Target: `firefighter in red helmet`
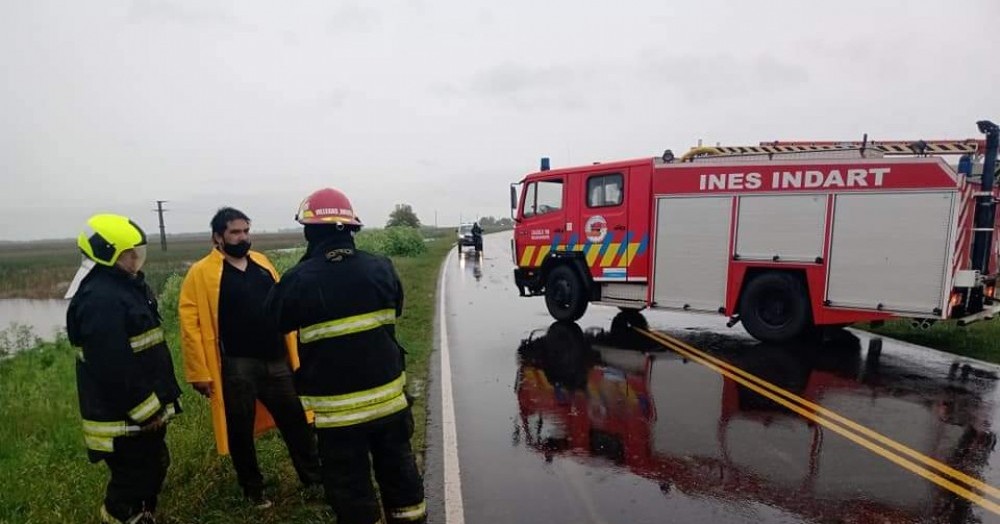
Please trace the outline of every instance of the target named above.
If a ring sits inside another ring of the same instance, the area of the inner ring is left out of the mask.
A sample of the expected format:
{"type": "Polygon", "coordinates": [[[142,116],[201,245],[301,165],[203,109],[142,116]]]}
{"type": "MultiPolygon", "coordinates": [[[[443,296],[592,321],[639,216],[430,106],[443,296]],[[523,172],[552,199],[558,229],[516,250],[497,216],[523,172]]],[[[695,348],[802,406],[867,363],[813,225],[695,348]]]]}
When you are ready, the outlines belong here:
{"type": "Polygon", "coordinates": [[[295,219],[303,225],[308,247],[305,256],[272,289],[265,306],[283,332],[298,331],[301,366],[296,373],[297,387],[304,409],[314,411],[326,497],[341,524],[372,524],[387,521],[391,523],[424,523],[426,519],[423,485],[410,444],[413,426],[409,397],[405,393],[405,352],[395,337],[395,323],[403,308],[403,289],[390,259],[355,249],[354,235],[362,225],[345,193],[329,188],[313,192],[301,204],[295,219]],[[373,470],[380,498],[371,481],[373,470]]]}

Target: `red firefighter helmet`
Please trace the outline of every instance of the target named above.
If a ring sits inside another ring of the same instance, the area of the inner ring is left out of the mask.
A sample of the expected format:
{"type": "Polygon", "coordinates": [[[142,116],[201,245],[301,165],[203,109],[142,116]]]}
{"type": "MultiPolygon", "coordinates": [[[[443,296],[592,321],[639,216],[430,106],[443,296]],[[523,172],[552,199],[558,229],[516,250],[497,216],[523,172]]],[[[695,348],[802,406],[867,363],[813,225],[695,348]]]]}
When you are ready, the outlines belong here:
{"type": "Polygon", "coordinates": [[[295,218],[300,224],[328,224],[360,227],[362,223],[355,213],[349,199],[342,191],[332,188],[323,188],[312,193],[302,201],[295,218]]]}

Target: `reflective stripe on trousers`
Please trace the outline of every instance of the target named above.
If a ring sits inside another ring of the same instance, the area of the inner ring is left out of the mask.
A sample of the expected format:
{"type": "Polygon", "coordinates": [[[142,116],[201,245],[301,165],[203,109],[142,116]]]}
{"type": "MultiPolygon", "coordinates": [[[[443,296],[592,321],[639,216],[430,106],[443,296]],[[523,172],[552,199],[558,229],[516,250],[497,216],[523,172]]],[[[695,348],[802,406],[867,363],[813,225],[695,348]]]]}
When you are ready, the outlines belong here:
{"type": "Polygon", "coordinates": [[[329,428],[349,426],[372,421],[404,410],[408,405],[404,392],[406,377],[405,372],[391,382],[378,387],[346,394],[329,396],[300,396],[304,409],[314,411],[316,428],[329,428]]]}
{"type": "Polygon", "coordinates": [[[392,308],[323,322],[301,328],[298,335],[300,342],[305,343],[362,332],[377,328],[382,326],[395,324],[396,310],[392,308]]]}
{"type": "Polygon", "coordinates": [[[423,501],[418,504],[411,506],[399,508],[394,508],[390,510],[390,521],[416,521],[424,518],[426,514],[426,503],[423,501]]]}

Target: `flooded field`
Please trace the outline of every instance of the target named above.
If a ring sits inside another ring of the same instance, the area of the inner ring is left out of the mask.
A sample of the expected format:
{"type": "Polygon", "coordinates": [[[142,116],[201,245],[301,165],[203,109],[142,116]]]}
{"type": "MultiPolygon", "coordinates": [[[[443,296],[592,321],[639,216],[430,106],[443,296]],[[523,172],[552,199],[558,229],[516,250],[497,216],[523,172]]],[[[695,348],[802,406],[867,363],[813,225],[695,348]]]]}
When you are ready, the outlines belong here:
{"type": "Polygon", "coordinates": [[[46,340],[52,340],[59,331],[64,329],[66,309],[68,305],[68,301],[60,299],[0,299],[0,329],[8,329],[12,324],[30,327],[34,334],[46,340]]]}

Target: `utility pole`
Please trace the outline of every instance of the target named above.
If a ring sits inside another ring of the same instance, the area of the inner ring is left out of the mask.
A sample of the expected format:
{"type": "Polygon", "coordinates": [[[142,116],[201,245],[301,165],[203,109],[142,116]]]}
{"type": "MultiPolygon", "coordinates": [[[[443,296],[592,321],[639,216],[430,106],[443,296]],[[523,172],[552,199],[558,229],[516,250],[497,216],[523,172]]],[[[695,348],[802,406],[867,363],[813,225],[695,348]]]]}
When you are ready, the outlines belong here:
{"type": "Polygon", "coordinates": [[[163,214],[167,210],[163,208],[163,204],[167,202],[163,200],[156,200],[157,207],[154,211],[158,212],[159,222],[159,226],[161,246],[161,251],[167,251],[167,244],[163,214]]]}

